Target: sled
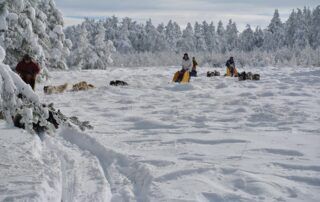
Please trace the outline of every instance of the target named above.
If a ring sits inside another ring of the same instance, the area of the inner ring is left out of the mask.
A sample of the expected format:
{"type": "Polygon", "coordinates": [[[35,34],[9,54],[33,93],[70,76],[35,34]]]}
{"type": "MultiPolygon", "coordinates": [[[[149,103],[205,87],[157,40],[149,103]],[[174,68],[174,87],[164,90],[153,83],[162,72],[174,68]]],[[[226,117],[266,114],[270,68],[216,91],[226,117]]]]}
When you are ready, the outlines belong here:
{"type": "MultiPolygon", "coordinates": [[[[183,76],[182,81],[181,79],[180,83],[189,83],[190,79],[190,75],[189,71],[186,71],[183,76]]],[[[180,72],[179,71],[175,73],[173,78],[172,82],[177,82],[177,80],[179,76],[180,72]]]]}
{"type": "MultiPolygon", "coordinates": [[[[231,76],[231,72],[230,72],[229,68],[226,68],[226,72],[225,76],[231,76]]],[[[234,75],[232,76],[237,77],[238,77],[238,72],[236,68],[234,68],[234,75]]]]}
{"type": "Polygon", "coordinates": [[[186,71],[183,76],[183,78],[180,83],[189,83],[190,81],[190,75],[189,71],[186,71]]]}
{"type": "Polygon", "coordinates": [[[179,75],[179,71],[175,73],[173,78],[172,81],[172,82],[176,82],[177,78],[178,80],[179,75]]]}
{"type": "Polygon", "coordinates": [[[236,68],[234,70],[234,77],[238,77],[238,72],[236,68]]]}

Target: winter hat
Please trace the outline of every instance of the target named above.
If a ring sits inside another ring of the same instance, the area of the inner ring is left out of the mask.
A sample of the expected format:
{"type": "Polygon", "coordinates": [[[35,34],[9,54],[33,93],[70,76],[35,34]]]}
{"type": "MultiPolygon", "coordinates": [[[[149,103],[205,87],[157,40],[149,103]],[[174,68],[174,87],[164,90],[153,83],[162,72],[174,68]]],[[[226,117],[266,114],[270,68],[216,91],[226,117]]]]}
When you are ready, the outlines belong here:
{"type": "Polygon", "coordinates": [[[23,56],[23,60],[30,60],[33,59],[29,56],[31,55],[26,54],[23,56]]]}
{"type": "Polygon", "coordinates": [[[5,51],[2,47],[1,45],[0,47],[0,62],[1,64],[4,60],[6,55],[5,51]]]}

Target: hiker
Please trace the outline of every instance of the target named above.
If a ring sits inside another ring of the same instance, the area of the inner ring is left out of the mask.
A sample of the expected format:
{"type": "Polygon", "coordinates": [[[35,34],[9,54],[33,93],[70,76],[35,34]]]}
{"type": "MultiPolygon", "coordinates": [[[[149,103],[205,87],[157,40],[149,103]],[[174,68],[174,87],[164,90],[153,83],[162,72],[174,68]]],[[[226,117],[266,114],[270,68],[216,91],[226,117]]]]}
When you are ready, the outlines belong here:
{"type": "Polygon", "coordinates": [[[232,76],[230,77],[237,76],[237,71],[235,65],[234,59],[235,58],[231,57],[230,58],[226,63],[227,68],[227,72],[226,76],[232,76]]]}
{"type": "Polygon", "coordinates": [[[192,59],[192,71],[190,72],[190,76],[197,77],[197,73],[196,69],[198,65],[197,61],[196,60],[194,56],[192,59]]]}
{"type": "Polygon", "coordinates": [[[35,83],[37,74],[39,74],[40,70],[39,65],[33,61],[32,60],[32,59],[27,53],[23,58],[21,62],[19,62],[16,68],[16,71],[20,76],[25,83],[30,85],[34,91],[35,88],[35,83]]]}
{"type": "Polygon", "coordinates": [[[185,53],[183,57],[182,64],[182,68],[179,72],[179,75],[176,81],[177,82],[181,82],[185,73],[185,72],[190,71],[190,70],[192,66],[191,60],[190,59],[187,53],[185,53]]]}

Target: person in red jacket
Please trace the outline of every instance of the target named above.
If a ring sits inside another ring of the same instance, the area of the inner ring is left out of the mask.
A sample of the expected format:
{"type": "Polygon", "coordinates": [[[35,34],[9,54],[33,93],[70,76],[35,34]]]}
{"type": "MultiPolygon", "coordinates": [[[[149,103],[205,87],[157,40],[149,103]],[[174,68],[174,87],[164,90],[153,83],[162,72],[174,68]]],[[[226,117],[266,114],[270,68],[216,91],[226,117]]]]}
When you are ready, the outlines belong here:
{"type": "Polygon", "coordinates": [[[38,64],[31,60],[33,59],[27,54],[25,54],[22,61],[18,63],[17,68],[16,66],[16,71],[20,76],[25,83],[30,85],[34,91],[35,88],[35,83],[37,74],[39,74],[40,70],[40,68],[38,64]]]}

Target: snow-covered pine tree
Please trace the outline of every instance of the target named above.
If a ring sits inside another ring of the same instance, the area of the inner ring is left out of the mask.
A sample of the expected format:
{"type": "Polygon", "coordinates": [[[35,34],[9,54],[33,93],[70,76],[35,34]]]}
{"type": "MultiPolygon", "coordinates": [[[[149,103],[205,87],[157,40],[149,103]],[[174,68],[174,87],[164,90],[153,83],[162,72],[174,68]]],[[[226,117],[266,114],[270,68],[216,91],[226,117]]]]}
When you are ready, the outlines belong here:
{"type": "Polygon", "coordinates": [[[264,43],[264,34],[262,30],[259,26],[257,26],[254,33],[254,47],[261,51],[262,47],[264,43]]]}
{"type": "Polygon", "coordinates": [[[133,48],[132,45],[131,41],[129,39],[130,31],[129,33],[129,28],[131,20],[130,18],[124,18],[122,21],[121,26],[118,32],[118,38],[119,39],[115,40],[115,46],[117,50],[121,53],[127,53],[131,52],[133,48]]]}
{"type": "Polygon", "coordinates": [[[87,56],[88,52],[91,52],[91,47],[89,43],[89,41],[87,37],[88,33],[85,25],[83,23],[82,25],[78,25],[75,30],[74,37],[73,46],[71,54],[70,58],[69,56],[68,64],[73,68],[81,69],[85,64],[86,62],[86,54],[87,56]]]}
{"type": "Polygon", "coordinates": [[[204,35],[205,42],[207,46],[207,50],[210,52],[218,51],[218,40],[214,24],[212,21],[209,26],[205,20],[202,24],[204,35]]]}
{"type": "Polygon", "coordinates": [[[182,52],[192,52],[196,50],[195,42],[194,33],[191,23],[188,23],[186,29],[184,30],[183,31],[182,37],[178,43],[177,45],[179,50],[182,52]]]}
{"type": "Polygon", "coordinates": [[[146,23],[145,30],[146,36],[145,34],[144,43],[144,47],[145,51],[150,52],[156,52],[154,51],[158,50],[157,43],[158,38],[160,38],[160,35],[156,28],[152,23],[151,19],[149,19],[146,23]]]}
{"type": "Polygon", "coordinates": [[[166,40],[169,46],[169,51],[175,52],[178,51],[177,48],[177,44],[180,39],[181,39],[181,35],[182,35],[180,27],[177,23],[170,20],[166,26],[165,28],[165,32],[166,40]]]}
{"type": "Polygon", "coordinates": [[[48,109],[41,104],[38,96],[34,92],[29,85],[28,85],[7,65],[3,64],[5,57],[5,51],[0,45],[0,113],[2,113],[7,122],[12,126],[14,122],[12,118],[19,114],[22,117],[19,123],[23,124],[26,130],[31,133],[35,133],[34,124],[44,127],[47,132],[53,132],[55,129],[53,125],[47,121],[49,114],[48,109]]]}
{"type": "Polygon", "coordinates": [[[222,21],[220,21],[219,20],[217,29],[218,43],[218,47],[217,51],[221,53],[225,53],[227,50],[227,46],[226,35],[225,37],[226,33],[226,32],[224,27],[222,21]]]}
{"type": "Polygon", "coordinates": [[[94,69],[106,69],[107,65],[114,63],[111,57],[112,53],[115,52],[115,49],[112,41],[108,40],[105,39],[105,29],[102,22],[100,20],[98,24],[97,23],[97,28],[96,33],[94,37],[94,43],[92,55],[92,59],[95,59],[94,64],[94,69]]]}
{"type": "Polygon", "coordinates": [[[40,65],[44,70],[46,67],[53,68],[68,68],[65,64],[69,51],[70,41],[66,41],[62,31],[63,21],[62,16],[58,9],[57,9],[53,0],[13,0],[11,1],[4,1],[1,5],[1,16],[3,19],[5,13],[5,23],[1,20],[6,25],[6,29],[2,29],[0,36],[0,42],[7,52],[5,62],[14,68],[24,54],[30,54],[40,65]]]}
{"type": "MultiPolygon", "coordinates": [[[[110,40],[114,42],[116,39],[118,34],[118,30],[119,20],[117,17],[113,16],[112,17],[106,18],[105,23],[104,21],[104,26],[106,30],[106,40],[110,40]]],[[[71,36],[72,33],[68,34],[68,37],[72,37],[71,36]]]]}
{"type": "Polygon", "coordinates": [[[304,48],[309,45],[309,41],[308,32],[309,28],[302,11],[303,10],[297,9],[297,13],[293,10],[285,24],[285,28],[286,34],[285,32],[286,41],[286,45],[290,47],[292,49],[300,50],[304,48]]]}
{"type": "Polygon", "coordinates": [[[137,24],[135,23],[134,29],[130,34],[129,39],[131,42],[133,48],[135,52],[144,52],[144,48],[143,39],[145,38],[146,32],[145,34],[145,29],[143,24],[137,24]]]}
{"type": "Polygon", "coordinates": [[[207,46],[205,40],[204,30],[202,26],[197,22],[196,22],[194,26],[194,33],[195,47],[197,51],[203,52],[207,50],[207,46]]]}
{"type": "Polygon", "coordinates": [[[70,56],[68,59],[68,64],[71,68],[80,69],[105,69],[113,63],[111,55],[115,52],[115,48],[112,41],[106,39],[106,31],[103,20],[96,22],[89,19],[86,19],[82,24],[72,28],[68,28],[66,31],[66,35],[73,41],[72,51],[70,56]]]}
{"type": "Polygon", "coordinates": [[[268,50],[275,50],[284,47],[285,41],[285,32],[284,25],[281,21],[279,13],[277,9],[276,9],[274,13],[274,15],[269,25],[268,24],[268,28],[266,31],[265,35],[266,37],[264,41],[265,42],[264,47],[268,50]]]}
{"type": "Polygon", "coordinates": [[[235,22],[234,22],[230,19],[228,24],[226,28],[225,34],[225,38],[227,49],[228,51],[232,51],[236,49],[238,46],[238,32],[237,27],[235,22]]]}
{"type": "Polygon", "coordinates": [[[159,24],[157,28],[158,34],[158,36],[156,40],[156,47],[155,51],[158,52],[160,52],[165,51],[169,49],[169,45],[167,41],[166,42],[166,38],[165,27],[163,23],[159,24]]]}
{"type": "Polygon", "coordinates": [[[174,51],[175,51],[176,47],[176,42],[177,44],[178,39],[176,39],[176,37],[174,33],[174,26],[172,20],[170,20],[166,26],[165,29],[165,33],[166,39],[169,45],[169,50],[174,51]]]}
{"type": "Polygon", "coordinates": [[[314,49],[319,48],[320,48],[320,5],[314,9],[312,13],[311,28],[311,44],[314,49]]]}
{"type": "Polygon", "coordinates": [[[241,33],[239,38],[240,44],[240,49],[246,52],[249,52],[253,50],[255,46],[255,40],[254,33],[251,28],[250,25],[247,25],[245,30],[241,33]]]}
{"type": "Polygon", "coordinates": [[[63,27],[64,25],[62,13],[58,10],[55,4],[54,0],[39,0],[38,8],[36,11],[36,24],[35,28],[37,27],[41,27],[41,29],[35,29],[35,31],[40,30],[39,37],[39,41],[45,52],[45,56],[48,62],[47,66],[50,68],[61,69],[67,69],[67,58],[70,54],[70,49],[72,45],[71,40],[66,40],[65,35],[63,31],[63,27]],[[47,25],[46,30],[46,34],[42,34],[43,25],[47,25]]]}

